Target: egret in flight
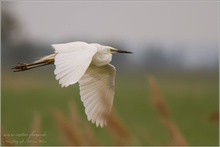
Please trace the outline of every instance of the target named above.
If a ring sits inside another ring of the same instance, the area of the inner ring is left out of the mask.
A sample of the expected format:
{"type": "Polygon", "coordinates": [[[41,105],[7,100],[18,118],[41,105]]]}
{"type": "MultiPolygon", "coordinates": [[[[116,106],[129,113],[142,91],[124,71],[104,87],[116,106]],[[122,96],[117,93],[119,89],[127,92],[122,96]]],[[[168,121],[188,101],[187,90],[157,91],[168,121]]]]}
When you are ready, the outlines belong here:
{"type": "Polygon", "coordinates": [[[114,95],[115,79],[116,70],[114,66],[109,63],[112,59],[112,53],[132,53],[130,52],[116,49],[112,47],[108,46],[101,45],[96,43],[89,44],[84,42],[70,42],[72,43],[58,44],[53,44],[52,46],[55,50],[53,54],[46,56],[32,63],[28,64],[24,63],[20,63],[12,69],[16,72],[23,71],[35,68],[42,66],[51,64],[55,64],[55,68],[54,72],[56,80],[59,80],[59,84],[63,87],[67,87],[78,82],[79,83],[81,100],[85,108],[85,112],[88,120],[96,124],[97,127],[107,125],[107,121],[113,104],[114,95]]]}

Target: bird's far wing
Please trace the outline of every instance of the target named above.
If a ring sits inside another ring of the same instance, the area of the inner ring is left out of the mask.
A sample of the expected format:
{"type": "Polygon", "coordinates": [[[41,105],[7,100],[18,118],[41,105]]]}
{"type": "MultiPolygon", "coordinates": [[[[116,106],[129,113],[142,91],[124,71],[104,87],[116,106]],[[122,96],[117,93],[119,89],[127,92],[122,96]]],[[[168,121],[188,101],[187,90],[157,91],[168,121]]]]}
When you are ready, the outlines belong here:
{"type": "Polygon", "coordinates": [[[55,50],[56,55],[54,65],[55,63],[55,69],[54,73],[56,76],[56,80],[59,80],[59,85],[60,83],[62,87],[66,87],[70,85],[75,84],[83,75],[89,66],[95,53],[97,52],[97,48],[93,46],[83,42],[71,42],[73,43],[59,44],[52,45],[52,46],[55,50]]]}
{"type": "Polygon", "coordinates": [[[114,96],[114,88],[115,74],[116,72],[115,67],[110,64],[108,64],[104,66],[98,66],[90,65],[86,72],[83,76],[79,81],[81,99],[84,105],[86,114],[89,121],[90,121],[91,119],[92,123],[96,123],[97,128],[100,125],[102,127],[107,124],[107,120],[112,107],[114,96]]]}

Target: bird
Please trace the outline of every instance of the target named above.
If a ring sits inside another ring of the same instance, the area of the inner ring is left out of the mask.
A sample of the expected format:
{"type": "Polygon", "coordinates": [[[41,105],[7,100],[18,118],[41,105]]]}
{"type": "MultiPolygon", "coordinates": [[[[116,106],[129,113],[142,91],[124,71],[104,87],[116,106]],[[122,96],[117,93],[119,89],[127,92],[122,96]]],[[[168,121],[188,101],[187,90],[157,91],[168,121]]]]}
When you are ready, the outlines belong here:
{"type": "Polygon", "coordinates": [[[112,108],[114,98],[115,90],[115,84],[116,68],[110,63],[112,59],[112,54],[117,53],[132,53],[132,52],[121,50],[108,46],[101,45],[97,43],[89,43],[78,41],[74,42],[50,45],[54,48],[54,53],[43,57],[29,64],[25,63],[18,63],[15,67],[11,68],[16,72],[24,71],[43,66],[51,64],[55,65],[54,75],[55,73],[55,79],[58,80],[61,87],[67,87],[74,84],[79,83],[79,88],[81,100],[85,108],[85,112],[87,116],[88,121],[90,121],[98,127],[100,126],[102,128],[107,125],[109,116],[112,108]]]}

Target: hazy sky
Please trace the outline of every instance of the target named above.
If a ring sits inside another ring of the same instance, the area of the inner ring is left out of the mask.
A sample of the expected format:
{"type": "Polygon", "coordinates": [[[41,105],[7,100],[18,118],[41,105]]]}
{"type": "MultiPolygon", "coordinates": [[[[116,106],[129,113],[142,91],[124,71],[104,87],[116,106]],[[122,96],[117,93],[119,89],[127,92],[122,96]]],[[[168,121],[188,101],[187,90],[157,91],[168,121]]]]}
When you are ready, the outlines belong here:
{"type": "Polygon", "coordinates": [[[60,40],[68,39],[70,38],[76,40],[83,38],[96,41],[114,41],[147,42],[151,41],[191,43],[198,42],[206,42],[217,43],[218,39],[218,2],[137,2],[132,2],[2,2],[2,8],[13,14],[13,15],[19,22],[22,27],[23,35],[27,38],[33,41],[54,42],[60,42],[60,40]]]}

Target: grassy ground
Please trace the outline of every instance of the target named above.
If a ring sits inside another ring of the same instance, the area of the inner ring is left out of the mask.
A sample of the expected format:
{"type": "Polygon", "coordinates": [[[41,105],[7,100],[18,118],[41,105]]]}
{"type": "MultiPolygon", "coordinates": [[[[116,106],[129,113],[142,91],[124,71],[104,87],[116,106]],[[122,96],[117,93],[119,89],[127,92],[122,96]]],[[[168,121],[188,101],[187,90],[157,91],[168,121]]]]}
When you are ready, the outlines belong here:
{"type": "MultiPolygon", "coordinates": [[[[95,127],[92,123],[88,122],[85,115],[83,106],[79,98],[79,93],[78,84],[65,88],[61,88],[56,81],[52,72],[48,73],[41,69],[42,74],[35,74],[36,70],[19,73],[13,73],[8,71],[2,72],[2,98],[1,96],[2,128],[6,131],[2,134],[7,138],[15,141],[20,141],[24,140],[24,142],[17,143],[17,145],[26,145],[31,143],[27,138],[33,131],[34,117],[36,113],[40,115],[40,130],[41,134],[46,133],[46,135],[41,137],[41,145],[65,145],[65,136],[59,128],[59,123],[56,119],[58,114],[62,113],[66,120],[71,120],[69,104],[73,103],[77,106],[77,110],[80,120],[82,126],[80,131],[87,130],[86,127],[91,129],[92,135],[97,144],[106,145],[116,145],[120,143],[114,136],[114,131],[109,130],[109,127],[103,129],[95,127]],[[54,109],[60,113],[54,113],[54,109]],[[23,133],[23,137],[18,135],[23,133]]],[[[211,116],[218,111],[219,106],[218,95],[219,97],[218,74],[213,74],[165,75],[153,74],[156,80],[167,107],[171,114],[171,118],[181,133],[188,145],[218,145],[219,141],[218,130],[218,121],[211,116]]],[[[161,115],[154,104],[147,75],[142,74],[134,75],[117,74],[116,81],[116,93],[114,103],[114,110],[121,121],[121,125],[125,127],[131,139],[127,140],[127,145],[168,145],[172,144],[172,135],[161,121],[161,115]]],[[[71,121],[73,126],[75,122],[71,121]]]]}

